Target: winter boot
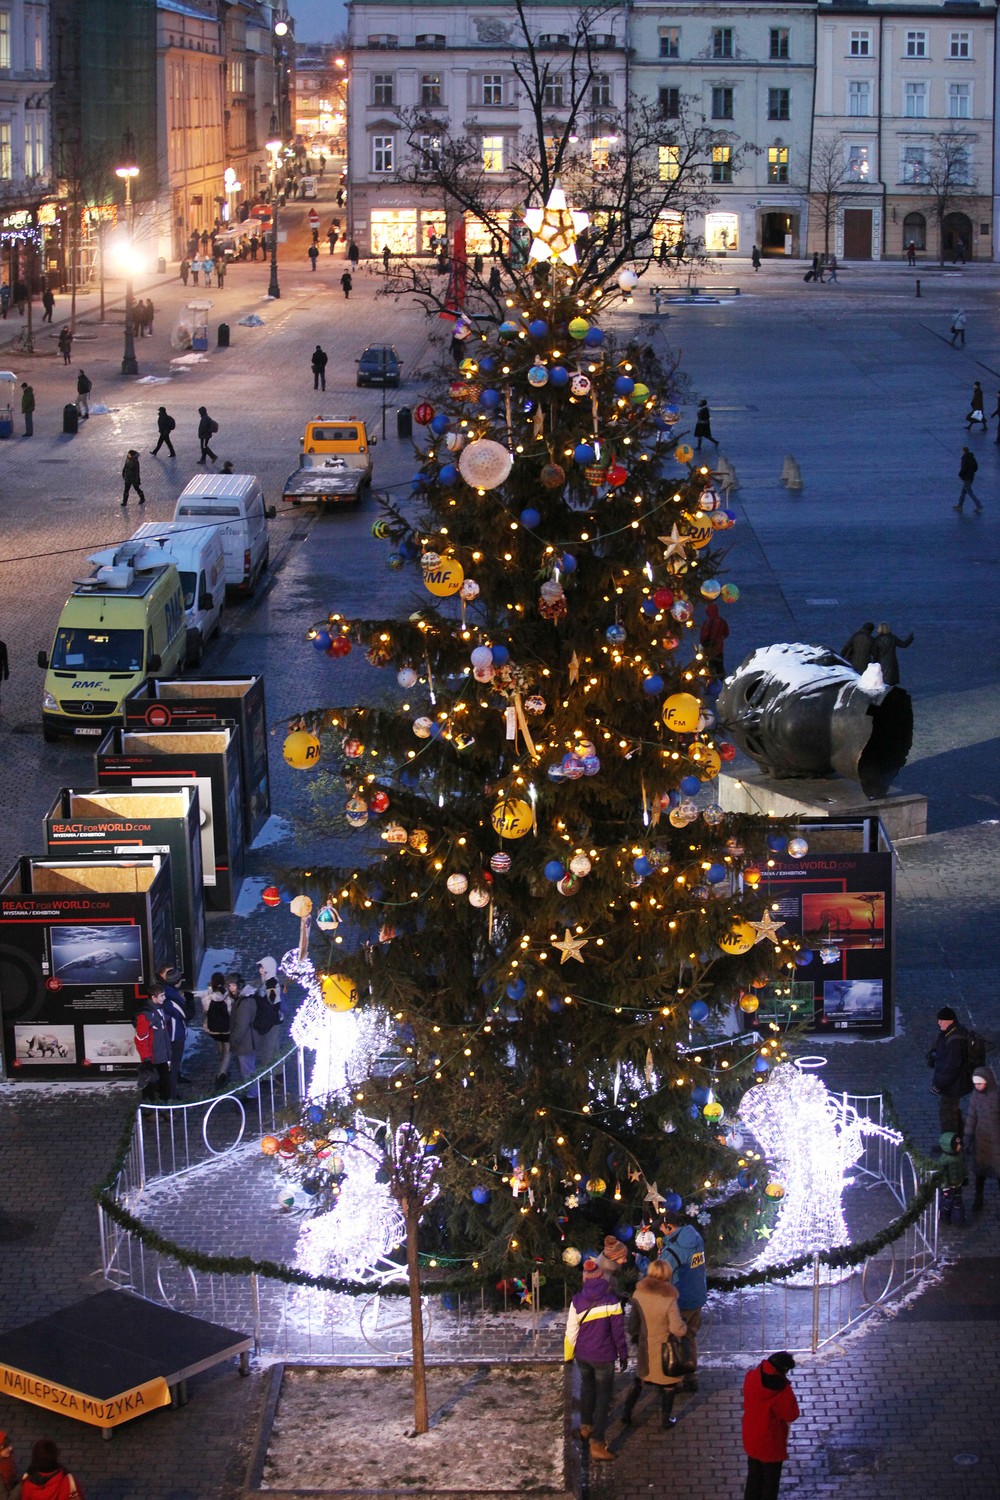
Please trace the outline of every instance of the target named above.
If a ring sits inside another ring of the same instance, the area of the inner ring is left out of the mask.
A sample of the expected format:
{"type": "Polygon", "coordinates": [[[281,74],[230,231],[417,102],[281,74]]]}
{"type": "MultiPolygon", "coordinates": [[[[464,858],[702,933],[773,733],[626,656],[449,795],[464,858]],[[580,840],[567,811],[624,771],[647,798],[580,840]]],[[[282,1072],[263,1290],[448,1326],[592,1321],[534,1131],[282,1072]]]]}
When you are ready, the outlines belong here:
{"type": "Polygon", "coordinates": [[[589,1445],[590,1459],[600,1461],[614,1461],[616,1456],[607,1446],[604,1441],[592,1438],[589,1445]]]}
{"type": "Polygon", "coordinates": [[[677,1424],[677,1419],[672,1414],[675,1396],[674,1388],[661,1387],[660,1394],[661,1429],[666,1430],[677,1424]]]}
{"type": "Polygon", "coordinates": [[[975,1178],[975,1188],[972,1206],[973,1213],[983,1210],[984,1202],[985,1174],[981,1175],[977,1174],[975,1178]]]}
{"type": "Polygon", "coordinates": [[[642,1382],[636,1378],[632,1383],[626,1396],[621,1422],[624,1427],[630,1427],[632,1423],[633,1412],[640,1398],[642,1390],[642,1382]]]}

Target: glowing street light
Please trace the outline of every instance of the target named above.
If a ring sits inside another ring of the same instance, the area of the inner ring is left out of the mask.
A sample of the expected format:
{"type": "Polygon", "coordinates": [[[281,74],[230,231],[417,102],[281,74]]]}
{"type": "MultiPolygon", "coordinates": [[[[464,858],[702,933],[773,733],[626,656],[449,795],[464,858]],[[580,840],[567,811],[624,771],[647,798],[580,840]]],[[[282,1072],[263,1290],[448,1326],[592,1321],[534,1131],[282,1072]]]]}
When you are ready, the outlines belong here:
{"type": "Polygon", "coordinates": [[[282,148],[282,141],[277,136],[277,119],[273,114],[271,118],[272,136],[265,144],[271,157],[271,238],[270,273],[268,296],[274,299],[280,299],[277,265],[278,207],[278,195],[276,187],[278,158],[282,148]]]}
{"type": "Polygon", "coordinates": [[[134,267],[133,244],[133,217],[132,182],[139,174],[139,168],[134,162],[134,144],[131,132],[127,131],[123,139],[123,153],[126,159],[124,163],[116,169],[116,175],[125,182],[125,207],[128,237],[128,256],[126,264],[126,278],[125,322],[122,372],[123,376],[135,376],[139,373],[134,344],[133,321],[133,273],[134,267]]]}

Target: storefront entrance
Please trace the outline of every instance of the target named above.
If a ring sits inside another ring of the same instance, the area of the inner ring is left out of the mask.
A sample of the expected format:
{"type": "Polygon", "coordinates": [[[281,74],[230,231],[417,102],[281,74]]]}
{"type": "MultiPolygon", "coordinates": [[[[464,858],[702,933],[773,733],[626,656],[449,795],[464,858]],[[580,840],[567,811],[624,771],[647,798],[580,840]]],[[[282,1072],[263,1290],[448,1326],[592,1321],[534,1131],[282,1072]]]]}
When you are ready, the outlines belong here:
{"type": "Polygon", "coordinates": [[[799,244],[799,214],[782,211],[771,211],[760,214],[760,249],[764,256],[781,256],[798,254],[799,244]]]}
{"type": "Polygon", "coordinates": [[[864,209],[844,209],[844,258],[850,260],[872,260],[873,211],[864,209]]]}
{"type": "Polygon", "coordinates": [[[943,223],[943,255],[945,260],[962,262],[973,258],[973,234],[971,221],[966,215],[959,213],[951,213],[946,216],[943,223]]]}

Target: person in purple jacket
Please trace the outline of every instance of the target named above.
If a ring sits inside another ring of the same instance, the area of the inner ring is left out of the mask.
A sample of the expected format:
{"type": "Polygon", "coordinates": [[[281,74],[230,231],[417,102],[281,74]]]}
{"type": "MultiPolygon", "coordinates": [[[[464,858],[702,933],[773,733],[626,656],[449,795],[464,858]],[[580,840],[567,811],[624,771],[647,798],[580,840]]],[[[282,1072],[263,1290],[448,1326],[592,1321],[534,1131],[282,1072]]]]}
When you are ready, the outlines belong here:
{"type": "Polygon", "coordinates": [[[622,1306],[618,1296],[613,1292],[595,1259],[589,1258],[583,1262],[583,1287],[572,1299],[568,1315],[564,1344],[564,1359],[576,1362],[580,1375],[580,1438],[589,1441],[591,1459],[612,1461],[616,1455],[606,1446],[605,1437],[612,1392],[616,1357],[622,1372],[628,1368],[628,1354],[622,1306]]]}

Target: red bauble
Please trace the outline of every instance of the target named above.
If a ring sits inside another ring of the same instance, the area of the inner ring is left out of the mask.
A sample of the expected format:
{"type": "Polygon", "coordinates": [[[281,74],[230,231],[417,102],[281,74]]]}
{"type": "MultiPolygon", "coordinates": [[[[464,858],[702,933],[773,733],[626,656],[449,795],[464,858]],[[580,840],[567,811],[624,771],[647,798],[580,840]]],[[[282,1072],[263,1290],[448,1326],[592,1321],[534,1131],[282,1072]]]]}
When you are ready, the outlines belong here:
{"type": "Polygon", "coordinates": [[[352,644],[349,638],[345,635],[341,634],[333,638],[326,654],[334,659],[346,657],[352,650],[352,644]]]}
{"type": "Polygon", "coordinates": [[[281,898],[280,893],[277,887],[272,885],[267,887],[262,891],[261,898],[264,905],[271,908],[275,907],[281,903],[281,898]]]}
{"type": "Polygon", "coordinates": [[[674,596],[673,591],[668,588],[658,588],[653,594],[653,601],[657,608],[661,610],[669,609],[674,601],[674,596]]]}
{"type": "Polygon", "coordinates": [[[721,759],[725,762],[730,762],[736,757],[736,749],[734,745],[728,742],[721,742],[716,747],[721,759]]]}
{"type": "Polygon", "coordinates": [[[613,464],[607,471],[607,483],[613,487],[621,487],[627,482],[628,476],[628,471],[623,465],[617,464],[613,464]]]}
{"type": "Polygon", "coordinates": [[[414,410],[414,418],[418,424],[427,425],[432,421],[435,415],[435,408],[428,403],[420,403],[414,410]]]}
{"type": "Polygon", "coordinates": [[[368,800],[369,809],[376,814],[380,814],[386,811],[391,803],[388,795],[383,789],[378,789],[372,793],[368,800]]]}

